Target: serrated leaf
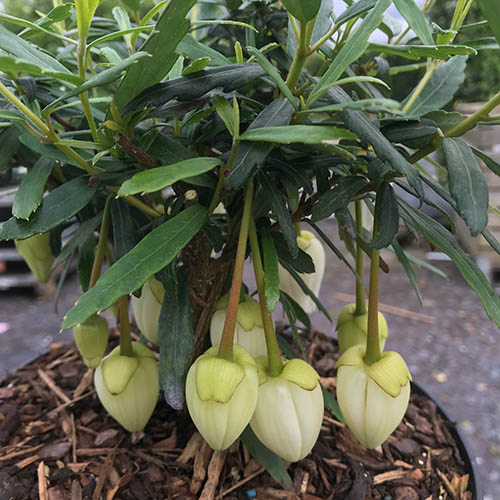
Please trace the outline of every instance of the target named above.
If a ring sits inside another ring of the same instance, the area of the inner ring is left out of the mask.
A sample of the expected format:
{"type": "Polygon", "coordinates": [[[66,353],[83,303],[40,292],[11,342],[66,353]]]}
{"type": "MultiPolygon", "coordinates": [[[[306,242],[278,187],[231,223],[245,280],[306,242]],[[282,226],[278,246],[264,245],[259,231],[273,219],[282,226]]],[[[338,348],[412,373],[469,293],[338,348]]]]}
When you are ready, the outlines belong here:
{"type": "Polygon", "coordinates": [[[41,157],[23,179],[16,193],[12,209],[13,216],[19,219],[23,219],[28,220],[32,213],[41,205],[46,182],[51,173],[54,162],[50,159],[41,157]]]}
{"type": "Polygon", "coordinates": [[[175,183],[181,180],[205,173],[222,164],[220,159],[209,157],[202,157],[182,161],[178,163],[167,166],[158,167],[141,172],[135,175],[130,179],[124,182],[118,192],[118,196],[127,196],[139,193],[149,193],[158,191],[175,183]]]}
{"type": "Polygon", "coordinates": [[[359,26],[351,35],[348,40],[335,57],[335,64],[331,64],[329,68],[319,81],[308,98],[308,105],[310,106],[324,95],[327,90],[337,81],[348,66],[359,58],[365,51],[369,44],[368,40],[370,36],[378,27],[382,21],[384,13],[391,4],[393,0],[379,0],[359,26]]]}
{"type": "Polygon", "coordinates": [[[419,210],[412,207],[402,200],[399,200],[399,205],[402,210],[401,214],[407,223],[414,227],[427,239],[440,250],[451,258],[466,281],[477,294],[484,306],[485,311],[490,318],[494,321],[497,326],[500,326],[500,298],[487,279],[474,262],[458,245],[450,233],[440,224],[419,210]]]}
{"type": "Polygon", "coordinates": [[[316,17],[321,6],[321,0],[282,0],[283,3],[288,11],[297,19],[302,22],[306,22],[310,21],[316,17]]]}
{"type": "Polygon", "coordinates": [[[159,366],[159,376],[160,386],[164,392],[165,401],[175,410],[181,410],[185,405],[184,389],[187,364],[192,353],[194,344],[194,333],[191,318],[190,289],[189,282],[183,269],[179,268],[176,275],[175,270],[168,273],[168,283],[161,279],[165,288],[165,294],[160,313],[158,328],[158,341],[160,349],[159,366]]]}
{"type": "Polygon", "coordinates": [[[121,297],[134,291],[141,287],[148,278],[168,265],[206,223],[207,210],[200,205],[187,208],[177,216],[162,224],[145,237],[127,254],[119,260],[102,275],[97,284],[81,297],[65,317],[62,326],[64,330],[82,322],[96,312],[104,310],[110,306],[121,297]]]}
{"type": "Polygon", "coordinates": [[[176,47],[186,34],[190,26],[190,22],[186,17],[197,0],[171,0],[161,15],[152,33],[141,47],[141,51],[149,52],[152,57],[143,59],[129,68],[115,96],[115,102],[119,110],[123,109],[125,105],[138,95],[146,88],[162,80],[168,73],[177,59],[176,47]]]}
{"type": "Polygon", "coordinates": [[[272,210],[280,225],[281,232],[285,238],[289,249],[293,257],[296,258],[298,254],[297,234],[294,226],[292,222],[290,212],[280,191],[274,186],[267,174],[262,174],[260,177],[263,190],[268,195],[272,210]]]}
{"type": "MultiPolygon", "coordinates": [[[[467,56],[455,56],[441,66],[433,75],[427,84],[411,106],[407,113],[416,116],[420,116],[444,107],[453,97],[464,81],[467,56]]],[[[408,101],[414,91],[414,89],[405,100],[404,103],[408,101]]]]}
{"type": "Polygon", "coordinates": [[[499,6],[497,0],[477,0],[478,5],[483,15],[488,22],[489,26],[495,37],[498,43],[500,44],[500,18],[498,10],[499,6]]]}
{"type": "Polygon", "coordinates": [[[226,92],[230,92],[265,74],[264,70],[258,64],[234,64],[212,68],[157,84],[149,87],[129,103],[124,109],[124,113],[146,108],[157,108],[175,98],[181,101],[190,101],[198,98],[216,88],[221,88],[226,92]]]}
{"type": "Polygon", "coordinates": [[[4,240],[25,239],[36,234],[45,233],[69,219],[87,205],[94,196],[97,187],[89,187],[89,176],[81,176],[75,178],[50,192],[44,199],[42,204],[29,221],[20,220],[13,217],[4,223],[0,229],[0,240],[4,240]]]}
{"type": "Polygon", "coordinates": [[[284,465],[283,460],[266,447],[257,437],[248,425],[241,435],[241,439],[254,459],[262,465],[277,482],[287,488],[291,488],[292,484],[292,481],[284,465]]]}
{"type": "Polygon", "coordinates": [[[282,126],[259,128],[248,130],[240,136],[240,141],[248,141],[269,142],[281,144],[303,143],[304,144],[319,144],[329,140],[342,139],[349,139],[353,140],[357,138],[348,130],[333,126],[297,125],[292,125],[288,126],[282,126]]]}
{"type": "Polygon", "coordinates": [[[414,0],[394,0],[394,3],[399,12],[405,19],[410,27],[424,45],[433,45],[434,43],[431,30],[424,13],[415,2],[414,0]]]}
{"type": "MultiPolygon", "coordinates": [[[[273,144],[259,143],[242,143],[239,148],[232,171],[227,180],[228,185],[232,188],[237,188],[242,186],[247,180],[258,164],[262,164],[274,147],[273,144]]],[[[261,128],[288,125],[292,120],[294,109],[290,102],[284,98],[280,98],[275,100],[259,114],[246,131],[261,128]]]]}
{"type": "Polygon", "coordinates": [[[378,234],[374,235],[374,239],[368,244],[372,248],[379,249],[387,247],[391,244],[399,229],[399,214],[397,202],[394,192],[390,184],[386,182],[382,182],[377,190],[376,197],[375,217],[378,222],[378,234]]]}
{"type": "Polygon", "coordinates": [[[488,187],[481,169],[478,164],[470,147],[460,139],[455,139],[445,138],[442,143],[442,147],[446,158],[450,191],[452,196],[456,202],[458,211],[470,228],[471,235],[475,236],[482,232],[486,227],[488,218],[488,187]]]}
{"type": "Polygon", "coordinates": [[[279,286],[280,282],[279,277],[278,265],[279,261],[275,246],[272,238],[268,231],[263,231],[262,236],[262,245],[265,276],[265,293],[268,312],[272,313],[273,312],[279,300],[280,295],[279,286]]]}
{"type": "Polygon", "coordinates": [[[322,220],[329,217],[335,212],[349,204],[354,196],[366,185],[366,178],[359,176],[348,176],[340,179],[336,185],[332,189],[321,195],[317,203],[313,206],[312,213],[312,221],[315,222],[322,220]]]}
{"type": "MultiPolygon", "coordinates": [[[[419,196],[423,196],[423,188],[416,167],[408,162],[394,146],[380,131],[370,119],[363,113],[359,111],[343,110],[340,114],[346,126],[362,140],[362,143],[370,143],[373,147],[378,158],[383,161],[388,162],[396,172],[407,176],[409,184],[415,189],[419,196]]],[[[333,87],[328,90],[326,96],[329,101],[337,104],[352,101],[352,100],[341,87],[333,87]]]]}

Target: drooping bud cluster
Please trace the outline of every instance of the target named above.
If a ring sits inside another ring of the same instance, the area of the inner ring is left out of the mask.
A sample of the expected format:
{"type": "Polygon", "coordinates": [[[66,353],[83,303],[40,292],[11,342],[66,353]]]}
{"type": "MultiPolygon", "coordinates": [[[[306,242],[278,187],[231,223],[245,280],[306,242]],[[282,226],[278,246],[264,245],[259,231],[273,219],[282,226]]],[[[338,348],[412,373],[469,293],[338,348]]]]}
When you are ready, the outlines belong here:
{"type": "Polygon", "coordinates": [[[370,365],[366,364],[364,360],[366,349],[364,345],[355,345],[347,350],[340,358],[337,363],[337,399],[344,418],[349,428],[363,446],[369,449],[375,448],[384,442],[400,423],[406,411],[409,400],[411,375],[403,358],[396,352],[383,352],[380,360],[370,365]]]}
{"type": "MultiPolygon", "coordinates": [[[[258,302],[246,294],[238,306],[234,338],[234,343],[244,348],[252,357],[256,358],[267,354],[266,343],[261,310],[258,302]]],[[[217,345],[220,343],[226,317],[229,294],[220,299],[216,306],[216,311],[212,318],[210,329],[211,345],[217,345]]]]}
{"type": "Polygon", "coordinates": [[[129,432],[137,432],[143,429],[152,415],[157,402],[159,390],[158,367],[152,351],[140,343],[132,342],[133,356],[120,355],[120,347],[116,347],[108,356],[104,358],[95,372],[94,383],[98,397],[107,412],[129,432]]]}
{"type": "Polygon", "coordinates": [[[22,256],[37,280],[41,283],[47,283],[51,274],[51,267],[55,258],[50,247],[49,238],[49,233],[42,233],[23,240],[16,240],[15,244],[18,251],[22,256]]]}
{"type": "Polygon", "coordinates": [[[140,298],[133,296],[131,298],[132,310],[138,327],[141,332],[151,343],[158,343],[158,324],[165,291],[163,285],[152,276],[143,286],[140,298]]]}
{"type": "MultiPolygon", "coordinates": [[[[356,304],[348,304],[341,312],[338,318],[336,327],[337,331],[339,348],[340,353],[343,353],[351,347],[358,344],[366,345],[368,326],[368,312],[361,315],[355,315],[356,304]]],[[[380,350],[383,351],[388,334],[388,328],[386,320],[382,313],[378,312],[378,329],[380,350]]]]}
{"type": "MultiPolygon", "coordinates": [[[[325,267],[325,251],[323,246],[312,232],[301,230],[297,238],[298,247],[310,256],[315,266],[315,272],[308,274],[300,274],[301,278],[311,291],[318,296],[323,278],[325,267]]],[[[301,289],[299,285],[287,270],[280,265],[279,268],[280,288],[294,299],[302,308],[306,313],[310,313],[316,310],[316,305],[312,299],[301,289]]]]}

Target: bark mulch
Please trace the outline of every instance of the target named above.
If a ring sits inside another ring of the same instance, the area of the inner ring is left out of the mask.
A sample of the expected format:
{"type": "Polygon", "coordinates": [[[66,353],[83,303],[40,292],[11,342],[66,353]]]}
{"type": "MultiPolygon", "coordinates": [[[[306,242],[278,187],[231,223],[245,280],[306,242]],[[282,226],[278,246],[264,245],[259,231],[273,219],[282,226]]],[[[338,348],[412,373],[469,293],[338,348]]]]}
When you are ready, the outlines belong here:
{"type": "MultiPolygon", "coordinates": [[[[93,389],[92,372],[86,369],[74,347],[53,343],[49,353],[7,378],[0,388],[0,500],[18,499],[65,500],[93,499],[154,500],[159,499],[302,500],[474,500],[468,489],[469,477],[449,429],[452,423],[443,421],[433,401],[413,394],[404,422],[378,451],[368,451],[358,444],[348,429],[332,414],[326,411],[319,441],[306,459],[289,466],[288,471],[293,481],[293,488],[283,489],[252,457],[239,441],[226,452],[214,453],[196,431],[186,413],[172,410],[161,400],[144,432],[132,435],[124,431],[102,408],[93,389]]],[[[335,346],[323,334],[315,333],[306,341],[308,357],[321,375],[323,384],[334,396],[336,382],[334,365],[338,355],[335,346]]]]}

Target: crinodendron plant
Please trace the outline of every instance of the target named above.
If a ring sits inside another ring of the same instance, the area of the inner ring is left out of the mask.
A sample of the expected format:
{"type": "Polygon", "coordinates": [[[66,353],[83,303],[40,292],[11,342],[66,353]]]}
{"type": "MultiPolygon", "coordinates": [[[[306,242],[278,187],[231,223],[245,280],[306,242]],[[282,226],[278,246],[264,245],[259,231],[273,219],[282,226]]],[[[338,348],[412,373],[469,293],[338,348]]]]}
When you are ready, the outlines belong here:
{"type": "MultiPolygon", "coordinates": [[[[346,307],[336,323],[340,345],[337,396],[342,416],[358,440],[369,449],[379,446],[400,423],[408,403],[411,376],[403,358],[395,352],[383,352],[388,326],[378,310],[378,272],[385,269],[379,250],[392,247],[408,276],[410,284],[420,296],[412,265],[416,260],[401,249],[395,237],[402,222],[450,257],[481,300],[489,317],[500,326],[500,299],[472,260],[458,245],[450,231],[419,208],[432,190],[455,210],[474,236],[482,235],[498,253],[500,245],[488,230],[488,190],[478,158],[497,175],[500,165],[459,138],[478,123],[499,124],[490,113],[500,102],[500,92],[471,117],[443,110],[463,82],[465,65],[484,44],[474,38],[474,27],[463,24],[473,0],[457,0],[451,26],[430,25],[415,0],[393,0],[410,27],[398,36],[386,13],[392,0],[345,0],[347,9],[335,17],[332,0],[243,1],[239,0],[164,0],[145,13],[139,0],[115,4],[110,19],[96,16],[99,0],[77,0],[60,4],[35,23],[1,13],[0,38],[2,166],[25,166],[28,172],[16,192],[12,218],[1,226],[0,240],[13,240],[39,280],[47,280],[54,265],[78,256],[78,275],[83,294],[65,317],[61,328],[71,329],[86,364],[95,370],[95,389],[105,409],[129,432],[144,429],[161,393],[174,409],[188,408],[192,420],[211,447],[223,451],[241,436],[248,443],[263,442],[273,453],[289,461],[301,460],[315,446],[325,406],[338,412],[331,395],[321,389],[317,372],[304,360],[280,351],[272,315],[279,301],[293,326],[317,307],[328,316],[318,297],[324,267],[332,259],[341,259],[353,272],[357,303],[346,307]],[[402,103],[391,99],[391,84],[397,73],[426,71],[402,103]],[[120,344],[107,357],[108,323],[100,313],[117,304],[120,344]],[[316,223],[335,215],[343,248],[330,241],[316,223]],[[241,279],[246,257],[253,263],[257,293],[254,299],[241,279]],[[129,309],[143,334],[143,342],[131,342],[129,309]],[[387,35],[387,43],[375,43],[371,36],[378,29],[387,35]],[[426,169],[431,163],[446,181],[439,183],[426,169]],[[363,275],[363,258],[371,260],[369,281],[363,275]],[[470,43],[454,44],[459,31],[469,36],[470,43]],[[399,56],[400,65],[391,68],[387,55],[399,56]],[[442,165],[428,155],[441,150],[442,165]],[[159,344],[159,363],[153,354],[153,343],[159,344]]],[[[478,1],[493,35],[500,41],[500,23],[493,0],[478,1]]],[[[499,48],[493,36],[487,46],[499,48]]]]}

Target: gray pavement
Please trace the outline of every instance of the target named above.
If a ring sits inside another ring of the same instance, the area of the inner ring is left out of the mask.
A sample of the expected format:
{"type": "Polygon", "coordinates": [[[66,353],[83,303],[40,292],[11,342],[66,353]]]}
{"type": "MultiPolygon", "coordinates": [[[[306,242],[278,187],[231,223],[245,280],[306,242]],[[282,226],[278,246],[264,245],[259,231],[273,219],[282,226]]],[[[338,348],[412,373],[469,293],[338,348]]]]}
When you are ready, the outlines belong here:
{"type": "MultiPolygon", "coordinates": [[[[424,299],[422,308],[409,285],[405,273],[390,252],[383,255],[391,267],[390,273],[381,277],[380,302],[434,318],[434,325],[393,314],[385,314],[389,324],[389,338],[385,349],[396,350],[405,357],[415,380],[437,398],[464,430],[469,439],[478,462],[483,480],[486,500],[500,500],[500,331],[486,316],[479,301],[450,262],[433,263],[448,275],[448,282],[424,269],[415,268],[424,299]]],[[[34,298],[31,294],[10,292],[0,294],[0,375],[28,362],[46,350],[52,341],[71,341],[71,332],[59,333],[61,318],[79,296],[76,281],[73,277],[63,289],[57,315],[51,297],[34,298]]],[[[320,298],[335,318],[346,303],[344,295],[354,295],[354,283],[352,275],[332,253],[328,253],[327,268],[320,298]]],[[[334,327],[317,311],[312,317],[314,328],[333,334],[334,327]]],[[[334,222],[326,222],[322,227],[335,241],[336,228],[334,222]]],[[[427,249],[413,249],[421,258],[427,249]]]]}

